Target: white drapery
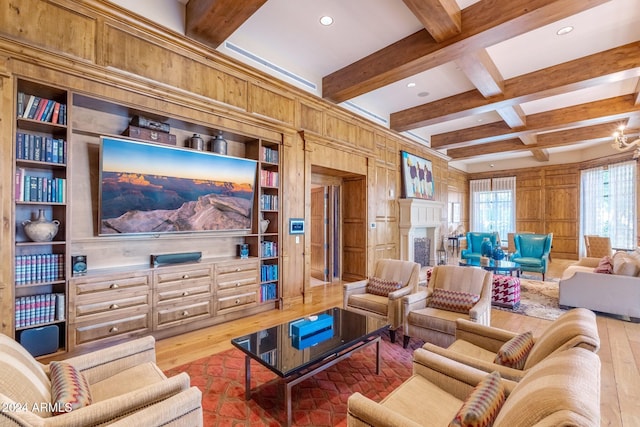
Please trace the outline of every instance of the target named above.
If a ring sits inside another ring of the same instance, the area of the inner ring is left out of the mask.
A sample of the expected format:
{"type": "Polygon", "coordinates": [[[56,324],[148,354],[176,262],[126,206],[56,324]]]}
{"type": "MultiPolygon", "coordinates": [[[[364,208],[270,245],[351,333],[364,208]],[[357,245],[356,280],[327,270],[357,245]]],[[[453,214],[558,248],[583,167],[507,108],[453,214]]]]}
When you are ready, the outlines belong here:
{"type": "Polygon", "coordinates": [[[470,181],[470,201],[471,209],[470,218],[471,230],[474,231],[498,232],[501,240],[507,239],[507,233],[515,231],[515,204],[516,176],[489,179],[475,180],[470,181]]]}
{"type": "Polygon", "coordinates": [[[630,161],[581,171],[581,215],[580,254],[585,255],[583,235],[597,235],[610,237],[613,248],[632,249],[636,247],[636,176],[637,162],[630,161]]]}

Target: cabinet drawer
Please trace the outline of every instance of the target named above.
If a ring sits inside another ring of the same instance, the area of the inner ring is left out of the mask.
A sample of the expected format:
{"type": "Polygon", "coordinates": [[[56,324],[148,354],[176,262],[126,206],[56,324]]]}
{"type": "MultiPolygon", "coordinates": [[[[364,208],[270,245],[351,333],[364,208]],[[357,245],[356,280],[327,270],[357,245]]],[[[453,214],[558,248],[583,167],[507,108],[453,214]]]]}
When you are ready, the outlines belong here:
{"type": "Polygon", "coordinates": [[[247,261],[227,263],[219,263],[215,266],[217,277],[231,273],[249,272],[257,274],[259,264],[257,260],[247,260],[247,261]]]}
{"type": "Polygon", "coordinates": [[[241,289],[248,286],[255,286],[257,283],[257,279],[255,276],[245,277],[238,275],[231,277],[224,277],[229,280],[221,281],[217,282],[217,287],[219,290],[234,289],[238,289],[238,292],[242,292],[241,289]]]}
{"type": "Polygon", "coordinates": [[[123,291],[136,288],[143,287],[149,288],[149,275],[141,275],[139,276],[116,276],[109,278],[101,278],[97,280],[83,279],[70,281],[70,292],[71,292],[79,297],[86,295],[95,294],[105,292],[123,291]]]}
{"type": "Polygon", "coordinates": [[[165,327],[170,327],[193,321],[207,318],[212,315],[212,301],[209,297],[205,299],[200,299],[189,303],[169,306],[158,308],[154,311],[154,325],[156,329],[161,329],[165,327]]]}
{"type": "Polygon", "coordinates": [[[156,286],[156,301],[158,302],[165,301],[198,295],[205,295],[210,296],[211,294],[212,282],[210,277],[202,277],[204,278],[186,280],[184,281],[163,283],[156,286]]]}
{"type": "Polygon", "coordinates": [[[156,272],[156,283],[178,282],[188,280],[203,278],[211,278],[211,272],[210,268],[205,267],[203,268],[195,269],[170,271],[156,272]]]}
{"type": "Polygon", "coordinates": [[[240,294],[236,293],[225,296],[224,294],[218,295],[217,302],[217,315],[222,314],[226,312],[244,309],[257,304],[257,291],[254,287],[253,291],[240,294]]]}
{"type": "Polygon", "coordinates": [[[83,316],[86,316],[103,313],[116,313],[125,309],[142,306],[150,307],[151,303],[149,293],[146,289],[144,291],[111,299],[101,298],[94,301],[85,301],[72,307],[72,317],[71,321],[77,320],[78,321],[82,321],[83,316]]]}
{"type": "Polygon", "coordinates": [[[80,324],[76,324],[72,326],[73,341],[75,346],[110,338],[117,337],[127,334],[135,333],[139,334],[150,331],[151,327],[150,322],[150,317],[148,313],[143,313],[124,317],[119,316],[110,320],[98,323],[80,324]]]}

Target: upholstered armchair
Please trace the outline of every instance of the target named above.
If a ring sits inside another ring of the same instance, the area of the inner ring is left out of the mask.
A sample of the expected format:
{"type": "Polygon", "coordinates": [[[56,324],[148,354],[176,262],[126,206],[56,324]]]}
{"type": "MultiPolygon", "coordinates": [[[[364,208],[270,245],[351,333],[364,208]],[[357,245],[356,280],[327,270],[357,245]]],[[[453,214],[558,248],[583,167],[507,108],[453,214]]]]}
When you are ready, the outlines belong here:
{"type": "Polygon", "coordinates": [[[200,390],[190,386],[189,376],[185,373],[167,378],[155,363],[155,339],[150,336],[45,365],[38,362],[18,343],[5,335],[0,334],[0,404],[4,410],[0,412],[0,426],[36,426],[41,427],[96,426],[101,425],[143,426],[178,425],[203,426],[203,419],[200,390]]]}
{"type": "Polygon", "coordinates": [[[519,263],[522,271],[536,272],[541,273],[543,282],[544,281],[549,261],[553,234],[515,234],[514,238],[514,242],[516,250],[512,255],[510,260],[519,263]]]}
{"type": "Polygon", "coordinates": [[[410,261],[387,259],[377,261],[374,273],[369,279],[343,284],[343,305],[344,309],[387,320],[390,325],[390,336],[391,342],[395,342],[395,332],[401,325],[402,318],[401,313],[401,298],[417,291],[420,268],[420,264],[410,261]]]}
{"type": "Polygon", "coordinates": [[[610,238],[601,236],[591,235],[584,235],[585,244],[586,250],[586,256],[589,257],[603,258],[605,256],[612,256],[613,253],[610,238]]]}
{"type": "Polygon", "coordinates": [[[549,357],[532,368],[520,382],[514,382],[460,363],[424,349],[417,349],[413,356],[413,375],[378,403],[356,392],[348,398],[347,425],[351,427],[387,427],[391,426],[414,427],[424,426],[433,427],[456,425],[492,425],[496,427],[563,426],[600,427],[600,359],[595,353],[581,348],[573,348],[549,357]],[[468,423],[459,422],[466,414],[470,419],[468,423]]]}
{"type": "Polygon", "coordinates": [[[481,256],[481,245],[484,239],[485,238],[489,238],[492,248],[499,244],[498,239],[498,232],[467,232],[466,235],[467,248],[462,250],[460,253],[461,259],[479,260],[481,256]]]}
{"type": "Polygon", "coordinates": [[[447,265],[440,265],[433,268],[426,291],[421,291],[404,297],[402,303],[402,309],[404,337],[403,346],[407,347],[411,337],[418,338],[439,346],[447,347],[455,340],[456,320],[462,318],[485,325],[490,325],[492,282],[492,273],[479,268],[447,265]]]}
{"type": "Polygon", "coordinates": [[[515,381],[520,381],[530,369],[546,358],[552,355],[570,348],[579,347],[597,353],[600,347],[600,340],[595,315],[592,311],[582,308],[577,308],[566,312],[548,326],[539,337],[535,337],[529,332],[517,333],[489,326],[479,324],[463,319],[458,319],[456,326],[456,340],[446,349],[427,343],[422,347],[430,351],[487,372],[498,371],[502,377],[515,381]],[[515,359],[504,359],[504,354],[508,353],[510,346],[519,345],[529,351],[519,351],[515,359]]]}

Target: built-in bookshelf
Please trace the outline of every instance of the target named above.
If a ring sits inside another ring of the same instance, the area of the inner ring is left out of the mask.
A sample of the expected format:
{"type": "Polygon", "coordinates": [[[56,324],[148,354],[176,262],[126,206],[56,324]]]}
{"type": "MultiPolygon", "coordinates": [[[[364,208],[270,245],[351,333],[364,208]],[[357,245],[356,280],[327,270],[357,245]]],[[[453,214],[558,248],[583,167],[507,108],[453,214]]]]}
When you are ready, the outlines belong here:
{"type": "Polygon", "coordinates": [[[67,106],[69,102],[69,95],[67,90],[24,79],[18,79],[16,83],[15,140],[13,155],[14,163],[14,265],[13,274],[15,309],[13,320],[15,338],[37,357],[67,351],[67,314],[68,239],[67,230],[68,206],[67,202],[68,150],[67,106]],[[50,240],[29,236],[25,230],[25,225],[41,222],[55,223],[58,231],[50,240]]]}

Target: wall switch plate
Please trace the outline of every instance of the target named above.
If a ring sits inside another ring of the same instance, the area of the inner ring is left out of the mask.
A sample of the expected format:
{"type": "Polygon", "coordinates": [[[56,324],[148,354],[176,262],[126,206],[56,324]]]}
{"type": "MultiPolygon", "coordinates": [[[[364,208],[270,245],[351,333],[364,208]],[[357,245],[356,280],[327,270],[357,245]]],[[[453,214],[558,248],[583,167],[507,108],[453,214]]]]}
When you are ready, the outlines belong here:
{"type": "Polygon", "coordinates": [[[371,229],[375,229],[376,227],[376,223],[372,222],[371,224],[370,222],[370,227],[371,229]]]}
{"type": "Polygon", "coordinates": [[[299,244],[300,242],[300,236],[296,236],[295,240],[296,244],[299,244]]]}

